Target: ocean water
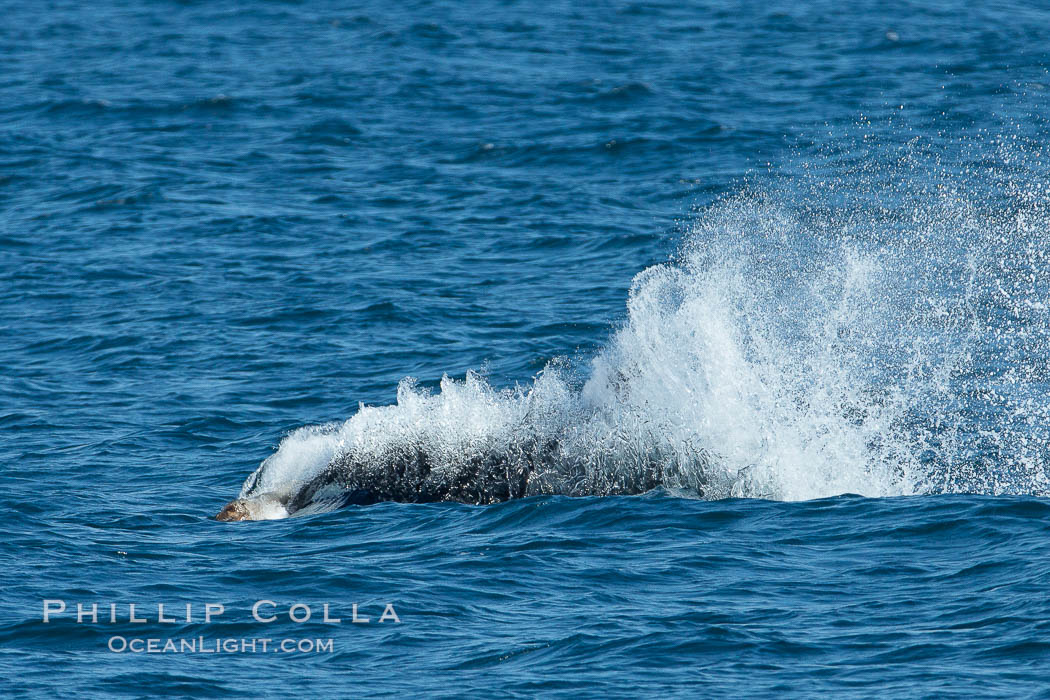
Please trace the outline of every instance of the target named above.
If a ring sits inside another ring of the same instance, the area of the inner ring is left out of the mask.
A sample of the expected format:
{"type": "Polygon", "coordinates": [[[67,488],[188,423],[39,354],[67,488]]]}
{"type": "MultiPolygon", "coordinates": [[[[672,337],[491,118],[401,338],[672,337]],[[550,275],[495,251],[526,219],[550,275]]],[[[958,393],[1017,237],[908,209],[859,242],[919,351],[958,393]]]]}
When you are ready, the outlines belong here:
{"type": "Polygon", "coordinates": [[[1035,2],[547,3],[543,2],[94,2],[4,3],[0,35],[0,645],[0,693],[5,697],[654,696],[1047,697],[1050,654],[1050,164],[1050,10],[1035,2]],[[257,523],[213,519],[231,498],[294,495],[333,464],[343,465],[335,487],[387,488],[402,500],[341,508],[318,498],[297,514],[278,506],[257,523]],[[426,461],[425,484],[398,468],[426,461]]]}

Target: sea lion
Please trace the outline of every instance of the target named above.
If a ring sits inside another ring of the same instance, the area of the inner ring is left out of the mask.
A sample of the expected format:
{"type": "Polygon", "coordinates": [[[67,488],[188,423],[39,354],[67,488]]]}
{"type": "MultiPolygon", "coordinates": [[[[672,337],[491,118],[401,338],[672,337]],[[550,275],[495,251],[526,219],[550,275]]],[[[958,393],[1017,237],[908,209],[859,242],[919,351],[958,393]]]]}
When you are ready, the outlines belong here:
{"type": "MultiPolygon", "coordinates": [[[[657,451],[635,454],[633,459],[619,464],[619,469],[611,470],[567,456],[556,440],[532,439],[517,443],[513,450],[480,451],[449,462],[441,460],[420,445],[399,445],[380,456],[372,455],[367,460],[350,452],[335,457],[313,478],[273,486],[274,480],[262,478],[272,466],[266,462],[247,479],[238,498],[227,504],[215,517],[221,521],[260,520],[326,512],[352,505],[366,505],[386,501],[406,503],[455,502],[484,505],[535,495],[556,494],[572,496],[641,494],[667,483],[669,473],[680,472],[682,464],[657,451]]],[[[690,484],[676,484],[703,494],[702,477],[708,462],[706,453],[693,454],[688,471],[700,479],[690,484]]]]}
{"type": "Polygon", "coordinates": [[[233,521],[279,519],[286,517],[290,514],[285,506],[277,498],[263,495],[255,498],[238,498],[225,505],[214,519],[221,521],[233,521]]]}
{"type": "Polygon", "coordinates": [[[319,474],[304,482],[282,484],[279,489],[263,491],[259,485],[261,473],[268,468],[265,463],[247,479],[239,497],[225,505],[215,517],[221,521],[281,519],[292,515],[325,512],[352,505],[367,505],[384,501],[415,503],[453,501],[476,504],[494,503],[527,495],[527,483],[534,466],[530,459],[512,465],[494,455],[488,459],[467,459],[454,470],[434,470],[432,457],[422,448],[395,450],[379,462],[363,463],[349,455],[336,456],[319,474]]]}

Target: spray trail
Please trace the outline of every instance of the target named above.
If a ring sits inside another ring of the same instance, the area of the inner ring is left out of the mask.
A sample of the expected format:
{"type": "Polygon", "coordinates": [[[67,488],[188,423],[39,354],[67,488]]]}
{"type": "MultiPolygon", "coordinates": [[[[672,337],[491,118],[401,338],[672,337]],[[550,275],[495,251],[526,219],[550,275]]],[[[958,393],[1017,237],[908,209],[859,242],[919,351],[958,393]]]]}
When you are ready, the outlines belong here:
{"type": "Polygon", "coordinates": [[[349,492],[377,500],[454,500],[483,503],[543,493],[588,494],[638,493],[658,486],[707,499],[734,496],[795,500],[849,493],[878,496],[959,491],[1044,494],[1050,403],[1048,396],[1047,211],[1047,186],[1022,165],[1038,161],[1038,153],[996,144],[993,165],[978,170],[943,166],[927,145],[913,141],[896,147],[877,167],[857,158],[844,167],[842,153],[823,155],[824,171],[804,167],[781,192],[751,188],[698,213],[675,261],[639,272],[628,295],[626,319],[577,383],[563,360],[551,364],[528,386],[500,391],[472,372],[462,382],[444,378],[437,394],[420,389],[410,378],[401,382],[396,406],[365,407],[343,424],[304,428],[292,433],[246,482],[240,497],[254,507],[248,518],[331,507],[349,492]]]}

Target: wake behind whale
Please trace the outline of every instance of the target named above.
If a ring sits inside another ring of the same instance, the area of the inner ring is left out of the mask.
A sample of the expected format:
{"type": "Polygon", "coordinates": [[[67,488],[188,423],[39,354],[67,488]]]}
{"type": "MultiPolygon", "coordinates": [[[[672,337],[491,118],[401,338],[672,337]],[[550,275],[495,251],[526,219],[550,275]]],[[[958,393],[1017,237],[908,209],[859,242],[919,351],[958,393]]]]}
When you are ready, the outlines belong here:
{"type": "Polygon", "coordinates": [[[673,262],[643,270],[631,285],[625,322],[585,369],[555,360],[528,385],[500,390],[474,372],[459,381],[444,377],[437,393],[422,389],[411,378],[401,381],[395,406],[363,407],[345,423],[298,429],[245,482],[240,495],[217,516],[229,520],[276,518],[380,501],[489,503],[541,494],[588,495],[636,494],[658,487],[700,498],[751,497],[796,500],[850,493],[879,496],[945,492],[1046,493],[1043,445],[1050,443],[1047,398],[1038,389],[1039,354],[1017,358],[1008,339],[1021,332],[1028,347],[1047,348],[1048,308],[1041,300],[1032,240],[1050,230],[1038,182],[1027,190],[1010,182],[985,188],[997,205],[982,206],[976,193],[931,185],[927,170],[896,182],[923,182],[922,187],[886,189],[884,173],[851,179],[852,189],[830,202],[832,187],[814,178],[807,195],[785,199],[749,191],[703,211],[673,262]],[[1010,355],[1009,381],[1002,381],[1005,356],[1010,355]],[[870,205],[893,198],[895,209],[870,205]]]}

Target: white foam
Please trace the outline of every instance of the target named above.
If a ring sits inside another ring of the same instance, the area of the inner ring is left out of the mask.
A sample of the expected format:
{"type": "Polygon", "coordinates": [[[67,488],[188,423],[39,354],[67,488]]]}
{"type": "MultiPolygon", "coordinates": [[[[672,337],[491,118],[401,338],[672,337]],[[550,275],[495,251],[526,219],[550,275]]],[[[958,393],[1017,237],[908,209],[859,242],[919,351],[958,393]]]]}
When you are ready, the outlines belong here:
{"type": "Polygon", "coordinates": [[[643,478],[655,459],[663,466],[663,485],[705,495],[808,499],[847,493],[882,496],[941,491],[1042,492],[1047,488],[1039,440],[1047,434],[1048,401],[1037,386],[1039,354],[1013,358],[1016,371],[1005,379],[990,368],[1025,338],[1045,351],[1045,338],[996,317],[1001,307],[1030,315],[1045,310],[1044,239],[1050,229],[1039,187],[1004,210],[990,210],[950,189],[926,199],[926,189],[883,192],[903,208],[892,213],[871,205],[872,186],[856,188],[838,211],[817,181],[808,201],[747,192],[700,213],[675,262],[644,270],[633,281],[623,325],[591,362],[587,382],[574,386],[562,360],[548,367],[529,386],[500,390],[472,372],[462,382],[443,377],[438,393],[426,392],[408,378],[398,387],[396,406],[363,407],[346,423],[300,429],[287,437],[241,494],[288,491],[317,473],[338,455],[352,453],[360,464],[379,463],[404,445],[426,451],[437,479],[463,477],[472,457],[497,456],[511,464],[535,444],[550,441],[547,467],[530,476],[529,493],[615,493],[643,478]],[[981,422],[996,411],[1013,417],[998,424],[981,422]],[[1027,256],[1002,259],[1010,250],[1027,245],[1027,256]]]}

